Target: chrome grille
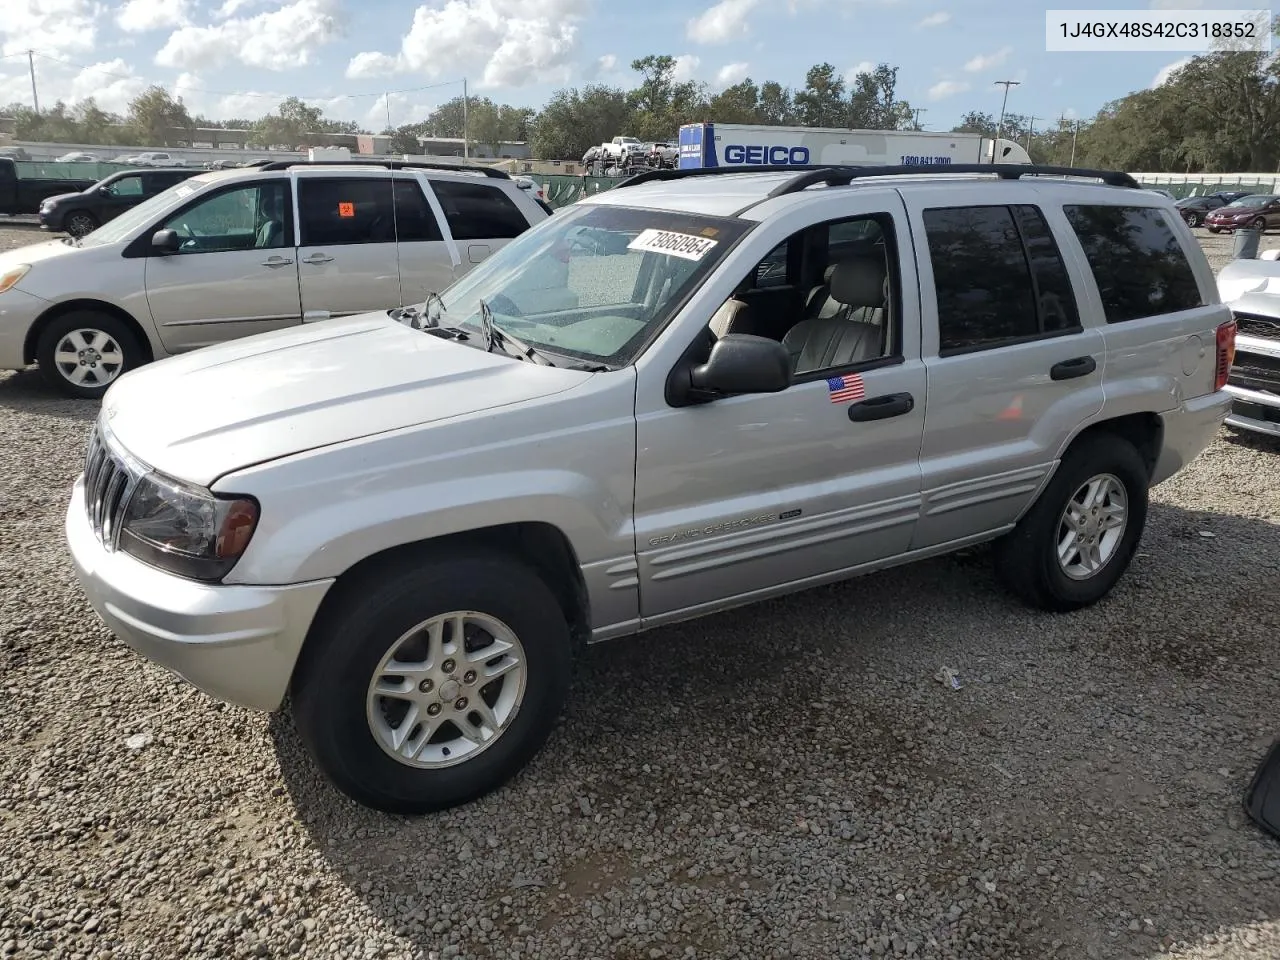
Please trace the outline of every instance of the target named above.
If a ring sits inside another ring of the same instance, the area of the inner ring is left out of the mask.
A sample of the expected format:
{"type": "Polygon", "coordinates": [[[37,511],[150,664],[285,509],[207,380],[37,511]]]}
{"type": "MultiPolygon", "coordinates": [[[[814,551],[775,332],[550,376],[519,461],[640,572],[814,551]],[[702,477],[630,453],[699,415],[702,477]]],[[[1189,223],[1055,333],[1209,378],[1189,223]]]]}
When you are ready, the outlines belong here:
{"type": "Polygon", "coordinates": [[[85,506],[92,530],[100,542],[110,550],[115,549],[126,507],[139,479],[139,474],[132,470],[123,458],[112,451],[103,435],[100,424],[95,424],[90,435],[84,470],[85,506]]]}
{"type": "Polygon", "coordinates": [[[1280,319],[1272,318],[1256,317],[1246,314],[1240,314],[1236,316],[1237,321],[1238,333],[1270,340],[1280,341],[1280,319]]]}

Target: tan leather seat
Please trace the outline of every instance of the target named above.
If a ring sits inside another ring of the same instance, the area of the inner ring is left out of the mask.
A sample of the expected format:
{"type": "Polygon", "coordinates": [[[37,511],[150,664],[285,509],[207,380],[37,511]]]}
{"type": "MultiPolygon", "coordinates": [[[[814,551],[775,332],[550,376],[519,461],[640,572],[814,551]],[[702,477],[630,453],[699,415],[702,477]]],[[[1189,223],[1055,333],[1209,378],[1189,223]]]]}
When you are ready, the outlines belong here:
{"type": "Polygon", "coordinates": [[[752,307],[744,301],[730,297],[718,310],[709,323],[709,327],[718,340],[728,333],[754,333],[755,317],[752,307]]]}
{"type": "Polygon", "coordinates": [[[875,259],[859,258],[837,263],[830,271],[829,298],[837,306],[832,310],[823,302],[814,314],[790,329],[782,340],[791,355],[793,371],[797,375],[834,367],[844,366],[879,357],[883,349],[883,314],[887,277],[883,262],[875,259]],[[858,314],[869,319],[854,319],[858,314]]]}

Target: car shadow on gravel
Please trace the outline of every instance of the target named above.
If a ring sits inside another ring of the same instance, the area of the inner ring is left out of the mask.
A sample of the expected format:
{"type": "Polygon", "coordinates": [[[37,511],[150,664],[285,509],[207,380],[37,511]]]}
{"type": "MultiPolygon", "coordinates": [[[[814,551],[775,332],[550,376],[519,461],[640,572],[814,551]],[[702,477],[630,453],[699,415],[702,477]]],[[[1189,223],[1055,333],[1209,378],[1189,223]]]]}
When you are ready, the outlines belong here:
{"type": "Polygon", "coordinates": [[[10,373],[0,372],[0,408],[27,415],[48,416],[90,423],[96,418],[100,409],[100,401],[70,398],[63,395],[46,382],[36,367],[10,373]]]}
{"type": "Polygon", "coordinates": [[[571,936],[586,956],[678,956],[690,946],[701,956],[830,955],[832,942],[889,954],[913,944],[921,956],[1149,957],[1280,918],[1280,846],[1244,820],[1240,794],[1275,730],[1273,645],[1280,632],[1280,528],[1271,522],[1155,502],[1139,554],[1116,594],[1090,610],[1055,616],[1024,609],[999,588],[983,548],[589,648],[580,666],[570,707],[545,749],[512,784],[466,807],[421,819],[384,816],[349,803],[319,778],[284,713],[270,722],[286,790],[317,850],[387,926],[425,951],[456,943],[464,956],[488,955],[498,943],[553,951],[571,936]],[[959,669],[960,690],[934,678],[943,665],[959,669]]]}

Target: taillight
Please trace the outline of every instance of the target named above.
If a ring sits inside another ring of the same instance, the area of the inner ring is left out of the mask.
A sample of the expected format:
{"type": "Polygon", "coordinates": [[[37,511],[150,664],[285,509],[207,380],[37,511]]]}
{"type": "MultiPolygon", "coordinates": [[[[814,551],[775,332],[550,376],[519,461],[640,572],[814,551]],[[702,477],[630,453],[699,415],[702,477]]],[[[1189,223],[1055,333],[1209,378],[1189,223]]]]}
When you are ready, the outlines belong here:
{"type": "Polygon", "coordinates": [[[1216,362],[1214,391],[1220,391],[1227,385],[1231,367],[1234,363],[1237,322],[1233,319],[1218,326],[1216,333],[1216,362]]]}

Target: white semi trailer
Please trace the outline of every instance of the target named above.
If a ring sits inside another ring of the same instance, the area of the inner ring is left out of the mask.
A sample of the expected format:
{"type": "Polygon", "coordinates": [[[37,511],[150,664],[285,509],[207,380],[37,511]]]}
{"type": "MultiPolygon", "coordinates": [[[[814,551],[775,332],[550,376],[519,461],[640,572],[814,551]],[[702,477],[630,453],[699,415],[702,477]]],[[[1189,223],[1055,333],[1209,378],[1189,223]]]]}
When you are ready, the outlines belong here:
{"type": "Polygon", "coordinates": [[[1013,140],[996,139],[993,153],[992,140],[978,134],[844,129],[735,124],[695,123],[680,127],[678,168],[691,168],[760,165],[801,165],[828,164],[928,166],[987,163],[1031,163],[1028,153],[1013,140]]]}

